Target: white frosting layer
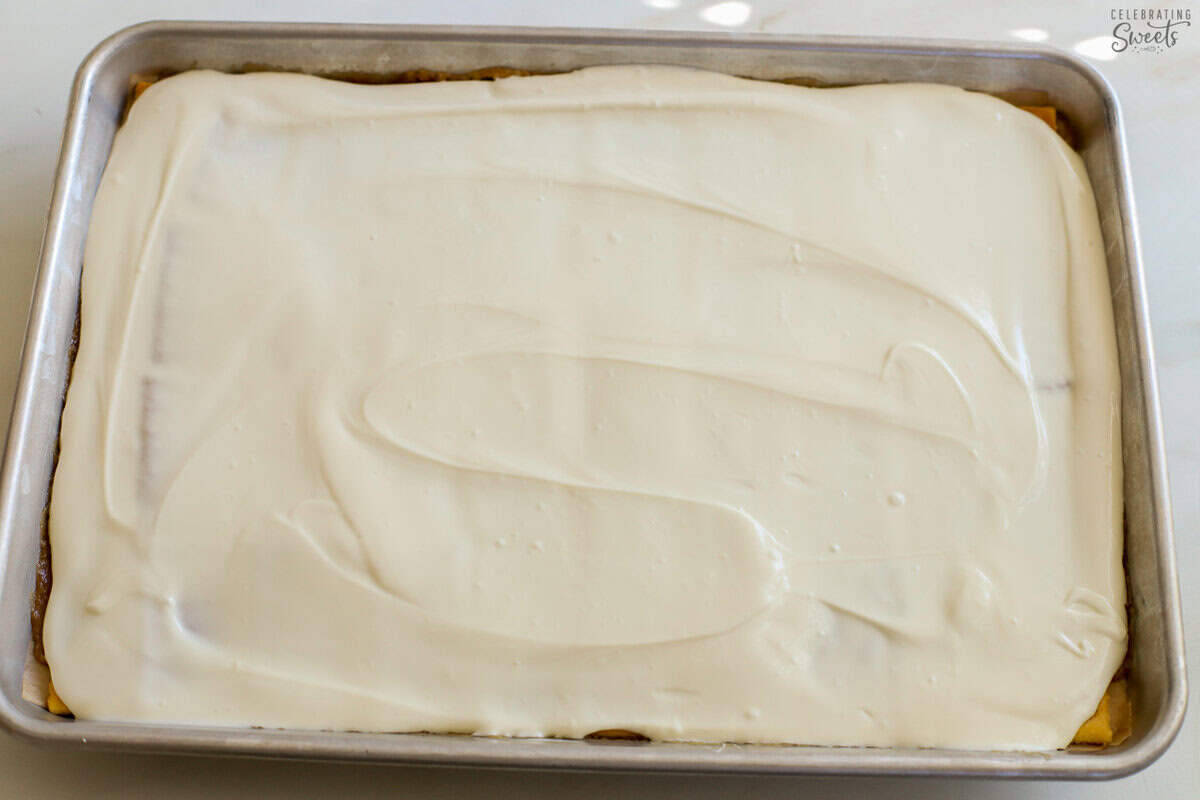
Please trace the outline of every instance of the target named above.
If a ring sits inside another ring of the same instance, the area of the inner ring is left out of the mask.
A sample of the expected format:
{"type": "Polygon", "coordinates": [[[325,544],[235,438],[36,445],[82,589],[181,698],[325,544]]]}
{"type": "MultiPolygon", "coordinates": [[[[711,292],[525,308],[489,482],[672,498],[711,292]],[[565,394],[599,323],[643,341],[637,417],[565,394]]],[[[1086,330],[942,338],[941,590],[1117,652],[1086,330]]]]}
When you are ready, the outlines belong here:
{"type": "Polygon", "coordinates": [[[1125,651],[1117,369],[1108,287],[1095,206],[1081,161],[1038,119],[989,97],[929,84],[816,91],[671,68],[622,67],[499,81],[366,88],[294,75],[187,73],[151,86],[118,134],[94,209],[85,260],[81,340],[66,408],[51,513],[54,579],[44,638],[58,694],[82,718],[249,725],[571,736],[616,727],[670,739],[1009,748],[1061,747],[1094,708],[1125,651]]]}

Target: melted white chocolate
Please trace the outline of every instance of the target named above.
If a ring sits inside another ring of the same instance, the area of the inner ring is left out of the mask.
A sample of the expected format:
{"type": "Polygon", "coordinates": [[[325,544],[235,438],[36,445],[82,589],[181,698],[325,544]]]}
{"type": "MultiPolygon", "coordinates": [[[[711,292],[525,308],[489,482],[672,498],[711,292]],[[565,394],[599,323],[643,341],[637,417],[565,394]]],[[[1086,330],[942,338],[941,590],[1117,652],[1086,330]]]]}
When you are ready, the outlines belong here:
{"type": "Polygon", "coordinates": [[[572,737],[611,727],[682,740],[1011,748],[1062,747],[1094,708],[1125,651],[1117,367],[1106,272],[1094,201],[1080,160],[1038,119],[990,97],[932,84],[813,90],[671,68],[615,66],[550,77],[367,88],[294,75],[186,73],[150,87],[118,134],[94,208],[85,260],[80,347],[68,395],[51,514],[54,583],[44,637],[57,692],[81,718],[572,737]]]}

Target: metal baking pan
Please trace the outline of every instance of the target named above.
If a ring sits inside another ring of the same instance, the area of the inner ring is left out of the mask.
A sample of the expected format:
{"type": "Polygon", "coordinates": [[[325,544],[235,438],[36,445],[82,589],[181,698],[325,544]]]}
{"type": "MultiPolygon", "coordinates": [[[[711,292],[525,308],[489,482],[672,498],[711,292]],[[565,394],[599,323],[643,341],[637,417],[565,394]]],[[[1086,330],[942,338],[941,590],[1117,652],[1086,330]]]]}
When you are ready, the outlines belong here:
{"type": "Polygon", "coordinates": [[[1141,261],[1120,109],[1105,79],[1079,60],[1051,49],[1018,45],[884,39],[545,29],[154,22],[127,28],[101,43],[84,61],[75,78],[0,481],[0,718],[11,732],[32,740],[117,749],[506,767],[752,773],[969,775],[1001,777],[1112,778],[1142,769],[1166,750],[1182,723],[1186,700],[1183,642],[1163,443],[1141,261]],[[82,254],[93,198],[128,96],[131,77],[199,68],[236,71],[251,67],[345,76],[387,76],[412,68],[463,71],[500,65],[549,72],[617,62],[685,65],[758,78],[801,78],[818,86],[931,80],[989,92],[1037,89],[1072,122],[1095,190],[1108,257],[1122,377],[1127,569],[1131,617],[1130,681],[1135,707],[1133,736],[1121,746],[1095,751],[1076,749],[1034,753],[907,749],[511,739],[425,734],[377,734],[103,723],[58,718],[21,698],[22,671],[30,640],[29,606],[40,534],[50,487],[78,304],[82,254]]]}

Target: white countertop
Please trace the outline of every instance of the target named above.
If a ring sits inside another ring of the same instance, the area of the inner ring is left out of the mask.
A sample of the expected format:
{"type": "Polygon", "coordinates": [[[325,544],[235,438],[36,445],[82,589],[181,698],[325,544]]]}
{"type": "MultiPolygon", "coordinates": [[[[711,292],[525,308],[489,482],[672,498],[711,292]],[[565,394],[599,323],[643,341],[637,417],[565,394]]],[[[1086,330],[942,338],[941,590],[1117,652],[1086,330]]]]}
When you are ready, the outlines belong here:
{"type": "MultiPolygon", "coordinates": [[[[991,39],[1033,38],[1090,56],[1116,88],[1125,112],[1155,336],[1186,623],[1192,687],[1200,685],[1200,413],[1200,258],[1195,223],[1200,195],[1200,7],[1178,2],[1145,4],[1192,10],[1195,26],[1180,29],[1177,44],[1158,53],[1124,53],[1114,57],[1107,48],[1114,10],[1144,5],[1016,0],[985,9],[950,1],[822,0],[815,2],[676,0],[616,0],[553,4],[522,0],[435,0],[330,2],[319,0],[264,0],[254,6],[235,0],[158,0],[23,2],[0,3],[0,305],[0,421],[7,420],[69,87],[75,67],[95,43],[123,26],[150,19],[250,19],[308,21],[628,27],[991,39]]],[[[814,798],[855,796],[941,798],[1180,798],[1200,795],[1200,715],[1193,708],[1177,741],[1162,759],[1137,776],[1105,784],[858,779],[836,780],[545,774],[68,752],[34,747],[0,735],[0,797],[364,797],[395,795],[474,797],[600,797],[644,795],[698,798],[736,794],[814,798]]]]}

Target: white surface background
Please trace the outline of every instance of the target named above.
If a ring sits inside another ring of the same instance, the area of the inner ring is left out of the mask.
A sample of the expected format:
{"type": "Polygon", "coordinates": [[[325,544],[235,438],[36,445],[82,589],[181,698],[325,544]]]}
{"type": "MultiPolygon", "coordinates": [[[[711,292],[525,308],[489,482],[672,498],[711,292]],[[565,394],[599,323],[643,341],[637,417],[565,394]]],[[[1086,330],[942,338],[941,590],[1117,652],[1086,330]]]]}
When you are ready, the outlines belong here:
{"type": "MultiPolygon", "coordinates": [[[[254,4],[232,0],[72,0],[0,0],[0,425],[6,426],[69,87],[74,69],[95,43],[123,26],[150,19],[212,19],[630,27],[993,39],[1011,39],[1015,30],[1066,49],[1111,32],[1114,0],[1046,3],[1033,0],[997,0],[992,8],[972,3],[869,0],[715,2],[711,0],[580,0],[550,4],[523,0],[342,0],[262,0],[254,4]]],[[[545,774],[188,758],[57,751],[31,746],[0,734],[0,797],[368,797],[402,795],[429,797],[540,797],[573,798],[625,796],[711,797],[1056,798],[1200,798],[1200,713],[1193,708],[1176,743],[1161,760],[1139,775],[1107,784],[852,779],[835,780],[545,774]]],[[[1161,54],[1130,53],[1095,61],[1116,88],[1126,114],[1159,368],[1191,667],[1191,685],[1200,686],[1200,325],[1200,7],[1186,3],[1142,3],[1129,4],[1191,8],[1195,19],[1173,48],[1161,54]]],[[[1085,54],[1110,55],[1095,42],[1081,46],[1085,54]]]]}

